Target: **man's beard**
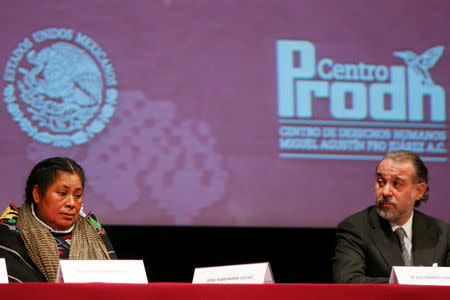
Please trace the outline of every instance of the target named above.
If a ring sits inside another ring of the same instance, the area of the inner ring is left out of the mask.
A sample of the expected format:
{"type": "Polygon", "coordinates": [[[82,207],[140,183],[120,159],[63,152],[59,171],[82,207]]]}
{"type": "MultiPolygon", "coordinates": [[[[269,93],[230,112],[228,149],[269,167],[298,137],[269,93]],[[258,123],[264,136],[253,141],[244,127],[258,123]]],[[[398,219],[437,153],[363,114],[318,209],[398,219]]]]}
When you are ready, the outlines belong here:
{"type": "Polygon", "coordinates": [[[377,201],[377,207],[376,205],[378,215],[383,218],[391,222],[395,221],[399,218],[400,214],[398,210],[397,209],[397,203],[398,202],[393,199],[389,199],[388,197],[381,196],[377,201]],[[382,206],[383,203],[390,203],[396,208],[394,209],[390,208],[392,207],[386,206],[382,206]]]}

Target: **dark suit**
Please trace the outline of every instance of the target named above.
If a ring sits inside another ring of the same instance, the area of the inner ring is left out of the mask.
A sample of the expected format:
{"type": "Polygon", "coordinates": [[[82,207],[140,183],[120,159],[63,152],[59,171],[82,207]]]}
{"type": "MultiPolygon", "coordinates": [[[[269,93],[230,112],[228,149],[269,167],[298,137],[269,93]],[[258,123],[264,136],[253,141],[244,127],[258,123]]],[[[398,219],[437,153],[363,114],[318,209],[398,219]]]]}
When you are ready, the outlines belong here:
{"type": "MultiPolygon", "coordinates": [[[[333,280],[337,283],[388,283],[392,266],[400,266],[404,265],[397,236],[392,230],[389,222],[378,216],[375,205],[366,209],[347,218],[337,227],[336,238],[336,249],[333,261],[333,280]]],[[[450,229],[449,224],[415,210],[412,225],[412,257],[414,266],[431,266],[434,262],[441,266],[450,266],[450,229]]]]}

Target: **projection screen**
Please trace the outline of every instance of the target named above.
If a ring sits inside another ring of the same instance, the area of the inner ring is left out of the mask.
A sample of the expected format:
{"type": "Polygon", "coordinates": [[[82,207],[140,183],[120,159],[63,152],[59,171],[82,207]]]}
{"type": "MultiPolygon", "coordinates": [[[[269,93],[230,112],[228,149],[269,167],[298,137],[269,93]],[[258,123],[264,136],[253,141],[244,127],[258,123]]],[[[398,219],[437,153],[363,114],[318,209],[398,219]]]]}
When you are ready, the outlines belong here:
{"type": "Polygon", "coordinates": [[[345,217],[374,203],[375,166],[386,151],[404,149],[418,153],[427,164],[430,174],[430,201],[418,209],[450,222],[448,139],[450,58],[449,53],[450,1],[389,0],[370,1],[350,0],[285,0],[281,1],[235,0],[220,1],[190,0],[121,1],[117,0],[37,1],[16,0],[3,3],[0,13],[0,64],[2,68],[0,114],[1,169],[0,206],[2,211],[10,202],[20,206],[24,200],[25,181],[33,165],[42,159],[53,156],[70,156],[86,169],[87,181],[84,197],[84,212],[93,211],[102,223],[140,225],[333,227],[345,217]]]}

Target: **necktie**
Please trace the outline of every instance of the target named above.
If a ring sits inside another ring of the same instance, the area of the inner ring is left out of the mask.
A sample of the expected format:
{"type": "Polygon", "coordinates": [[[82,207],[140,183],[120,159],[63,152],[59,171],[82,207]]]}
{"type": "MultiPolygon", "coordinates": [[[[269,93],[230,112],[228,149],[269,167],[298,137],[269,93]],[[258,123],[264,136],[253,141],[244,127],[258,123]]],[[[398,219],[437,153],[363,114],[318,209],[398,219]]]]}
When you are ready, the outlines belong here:
{"type": "Polygon", "coordinates": [[[405,230],[401,227],[400,227],[395,230],[400,242],[400,247],[402,252],[402,256],[405,266],[410,266],[412,265],[411,261],[410,256],[407,249],[406,248],[404,240],[406,234],[405,230]]]}

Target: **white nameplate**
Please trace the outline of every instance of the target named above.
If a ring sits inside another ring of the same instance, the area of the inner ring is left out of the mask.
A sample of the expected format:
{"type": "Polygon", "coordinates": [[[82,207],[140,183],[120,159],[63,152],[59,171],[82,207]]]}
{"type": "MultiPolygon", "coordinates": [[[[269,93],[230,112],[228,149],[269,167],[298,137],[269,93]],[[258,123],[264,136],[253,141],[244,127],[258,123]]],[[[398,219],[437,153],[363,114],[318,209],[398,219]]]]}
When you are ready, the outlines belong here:
{"type": "Polygon", "coordinates": [[[0,258],[0,283],[7,283],[9,282],[8,279],[6,263],[5,258],[0,258]]]}
{"type": "Polygon", "coordinates": [[[144,265],[142,260],[60,260],[59,265],[56,282],[73,283],[101,282],[106,283],[148,283],[144,265]]]}
{"type": "Polygon", "coordinates": [[[450,267],[416,267],[394,266],[391,271],[389,283],[393,283],[415,285],[427,285],[450,286],[450,267]]]}
{"type": "Polygon", "coordinates": [[[193,283],[204,283],[219,284],[223,283],[246,284],[255,284],[274,283],[270,265],[267,261],[263,263],[233,265],[212,267],[196,268],[194,272],[193,283]]]}

